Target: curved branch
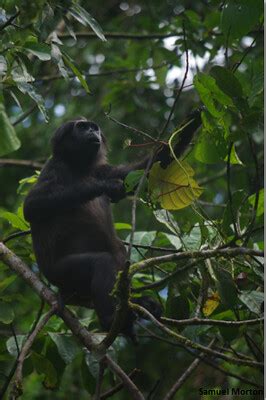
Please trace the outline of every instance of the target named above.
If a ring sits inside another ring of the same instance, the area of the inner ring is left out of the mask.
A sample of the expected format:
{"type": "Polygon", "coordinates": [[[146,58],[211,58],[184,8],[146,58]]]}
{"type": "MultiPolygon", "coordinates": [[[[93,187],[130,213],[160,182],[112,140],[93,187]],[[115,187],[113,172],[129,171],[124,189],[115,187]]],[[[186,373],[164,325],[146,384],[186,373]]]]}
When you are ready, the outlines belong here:
{"type": "Polygon", "coordinates": [[[28,160],[9,159],[0,159],[0,166],[6,166],[27,167],[36,170],[36,169],[38,170],[42,169],[43,165],[43,164],[36,161],[28,160]]]}
{"type": "Polygon", "coordinates": [[[55,312],[55,307],[52,307],[44,316],[38,323],[33,331],[27,339],[25,343],[23,345],[17,361],[17,365],[14,380],[14,386],[13,390],[16,394],[15,398],[22,394],[22,378],[23,380],[22,372],[24,361],[26,358],[32,346],[34,341],[39,333],[43,328],[55,312]]]}
{"type": "MultiPolygon", "coordinates": [[[[182,36],[182,33],[179,34],[175,32],[176,33],[161,33],[139,34],[123,32],[105,32],[104,35],[106,39],[122,39],[143,40],[164,39],[172,37],[181,36],[182,36]]],[[[75,34],[76,38],[83,39],[93,38],[97,39],[97,38],[96,34],[92,31],[87,31],[89,32],[75,32],[75,34]]],[[[63,39],[73,39],[73,35],[66,33],[57,33],[58,38],[63,39]]]]}
{"type": "Polygon", "coordinates": [[[130,302],[130,307],[139,314],[143,316],[151,321],[162,331],[173,338],[179,343],[184,346],[192,349],[197,350],[209,355],[220,358],[230,363],[238,365],[243,365],[252,367],[259,368],[263,367],[263,363],[251,360],[237,358],[235,357],[231,357],[225,354],[215,350],[210,349],[210,348],[195,342],[173,331],[165,326],[152,315],[151,313],[141,306],[130,302]]]}
{"type": "Polygon", "coordinates": [[[223,320],[205,319],[196,317],[188,319],[181,320],[177,320],[169,318],[165,318],[163,317],[162,316],[161,321],[166,323],[167,324],[172,326],[197,325],[211,325],[227,327],[239,327],[245,325],[254,325],[258,324],[263,323],[264,319],[263,317],[261,318],[247,320],[235,321],[223,320]]]}
{"type": "MultiPolygon", "coordinates": [[[[264,253],[261,251],[243,247],[238,247],[232,248],[224,248],[208,250],[190,251],[179,253],[174,253],[167,255],[146,259],[140,262],[136,263],[132,265],[129,272],[130,276],[134,275],[137,271],[143,270],[155,264],[159,264],[171,261],[177,261],[187,259],[206,259],[214,257],[228,257],[247,256],[245,255],[263,257],[264,253]]],[[[189,265],[181,269],[183,270],[192,267],[189,265]]]]}

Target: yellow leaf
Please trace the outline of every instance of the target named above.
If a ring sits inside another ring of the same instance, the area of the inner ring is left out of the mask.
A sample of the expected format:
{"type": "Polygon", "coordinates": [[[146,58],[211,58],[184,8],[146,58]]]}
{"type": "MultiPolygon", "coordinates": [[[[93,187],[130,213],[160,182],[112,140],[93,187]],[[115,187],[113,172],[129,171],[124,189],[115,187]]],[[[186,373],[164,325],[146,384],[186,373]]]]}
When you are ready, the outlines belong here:
{"type": "Polygon", "coordinates": [[[206,317],[212,314],[215,309],[217,308],[220,303],[220,297],[218,293],[219,292],[215,292],[210,296],[209,296],[204,305],[202,310],[204,315],[206,317]]]}
{"type": "Polygon", "coordinates": [[[150,191],[152,200],[161,204],[162,208],[169,210],[174,210],[181,209],[188,206],[200,196],[203,190],[192,177],[194,175],[194,171],[186,161],[173,161],[166,169],[162,169],[159,162],[154,164],[149,174],[149,191],[150,191]]]}

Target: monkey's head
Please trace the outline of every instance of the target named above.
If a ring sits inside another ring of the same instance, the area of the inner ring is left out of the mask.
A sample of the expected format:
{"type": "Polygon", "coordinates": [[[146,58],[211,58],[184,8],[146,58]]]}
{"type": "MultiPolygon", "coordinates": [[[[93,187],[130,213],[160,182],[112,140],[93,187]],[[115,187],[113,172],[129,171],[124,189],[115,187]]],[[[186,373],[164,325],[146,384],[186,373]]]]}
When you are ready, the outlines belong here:
{"type": "Polygon", "coordinates": [[[53,155],[56,157],[61,159],[67,163],[82,166],[86,166],[100,162],[104,162],[106,158],[106,140],[98,125],[93,122],[82,119],[77,119],[65,123],[56,131],[51,141],[53,150],[53,155]]]}

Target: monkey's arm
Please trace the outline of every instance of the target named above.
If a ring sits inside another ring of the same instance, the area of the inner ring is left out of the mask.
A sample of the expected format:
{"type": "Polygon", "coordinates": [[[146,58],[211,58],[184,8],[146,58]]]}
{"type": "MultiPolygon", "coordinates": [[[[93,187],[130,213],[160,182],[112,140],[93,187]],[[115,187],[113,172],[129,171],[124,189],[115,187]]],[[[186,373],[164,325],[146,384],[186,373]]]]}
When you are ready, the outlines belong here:
{"type": "Polygon", "coordinates": [[[26,220],[30,222],[58,215],[64,211],[73,209],[83,203],[105,194],[115,196],[115,195],[119,196],[121,189],[121,183],[115,180],[100,180],[92,179],[88,182],[84,183],[85,182],[66,186],[60,185],[52,181],[46,181],[38,183],[36,185],[30,192],[26,198],[24,204],[24,215],[26,220]]]}

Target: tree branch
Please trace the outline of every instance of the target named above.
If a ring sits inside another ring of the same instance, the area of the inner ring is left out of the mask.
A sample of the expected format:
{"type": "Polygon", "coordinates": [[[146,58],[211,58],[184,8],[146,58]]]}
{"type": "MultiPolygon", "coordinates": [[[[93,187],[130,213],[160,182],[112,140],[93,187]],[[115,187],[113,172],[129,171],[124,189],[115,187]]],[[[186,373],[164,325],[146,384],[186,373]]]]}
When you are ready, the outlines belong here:
{"type": "Polygon", "coordinates": [[[0,25],[0,32],[6,28],[8,26],[12,25],[12,22],[17,18],[20,13],[20,10],[18,10],[15,14],[8,19],[1,27],[0,25]]]}
{"type": "MultiPolygon", "coordinates": [[[[155,264],[159,264],[171,261],[177,261],[187,259],[205,259],[215,257],[228,257],[247,256],[245,255],[263,257],[264,253],[262,251],[241,247],[230,248],[221,248],[209,250],[189,251],[178,253],[174,253],[170,254],[147,259],[134,264],[130,268],[129,272],[131,276],[137,272],[145,269],[155,264]]],[[[190,269],[192,265],[189,265],[179,269],[181,271],[190,269]]]]}
{"type": "MultiPolygon", "coordinates": [[[[89,78],[94,78],[98,77],[111,76],[119,74],[135,73],[137,72],[150,70],[151,69],[156,70],[168,65],[170,65],[168,63],[164,62],[162,63],[154,66],[138,68],[123,68],[115,70],[104,71],[97,73],[82,72],[82,76],[83,75],[89,78]]],[[[44,82],[51,81],[64,78],[61,74],[57,74],[53,75],[48,75],[44,76],[36,77],[36,81],[40,81],[44,82]]],[[[74,74],[69,73],[68,77],[70,78],[74,78],[77,76],[74,74]]]]}
{"type": "MultiPolygon", "coordinates": [[[[118,32],[105,32],[104,35],[107,39],[123,39],[142,40],[165,39],[171,37],[181,36],[183,34],[175,33],[155,33],[145,34],[147,33],[141,34],[136,33],[118,32]]],[[[97,39],[97,38],[96,34],[92,31],[87,31],[89,32],[75,32],[75,36],[80,39],[89,39],[87,38],[97,39]]],[[[73,35],[66,33],[57,33],[58,38],[63,39],[73,39],[73,35]]]]}
{"type": "MultiPolygon", "coordinates": [[[[205,357],[204,353],[200,353],[200,357],[197,357],[189,366],[184,372],[178,380],[174,384],[164,398],[164,400],[170,400],[174,397],[177,392],[185,382],[192,374],[198,366],[202,360],[203,357],[205,357]]],[[[215,339],[213,339],[209,345],[208,347],[212,348],[212,346],[215,341],[215,339]]]]}
{"type": "Polygon", "coordinates": [[[255,319],[236,321],[223,320],[205,319],[196,317],[188,319],[178,320],[167,318],[161,317],[161,321],[171,326],[175,326],[202,325],[210,325],[228,327],[239,327],[245,325],[256,325],[264,322],[264,317],[259,318],[255,319]]]}
{"type": "Polygon", "coordinates": [[[33,331],[27,339],[25,343],[23,345],[18,358],[16,370],[14,378],[14,384],[13,388],[12,393],[15,397],[16,398],[20,396],[23,392],[22,391],[22,378],[23,380],[22,372],[24,361],[28,354],[31,348],[36,337],[46,324],[54,313],[55,313],[56,308],[54,305],[48,312],[38,323],[33,331]]]}
{"type": "MultiPolygon", "coordinates": [[[[101,394],[100,399],[100,400],[104,400],[110,397],[111,397],[119,391],[124,388],[124,384],[121,382],[112,388],[101,394]]],[[[135,368],[129,374],[128,372],[128,376],[131,380],[138,372],[139,374],[140,370],[135,368]]]]}
{"type": "Polygon", "coordinates": [[[0,166],[7,166],[26,167],[30,168],[34,170],[38,170],[42,169],[43,165],[43,164],[36,161],[27,160],[9,159],[0,159],[0,166]]]}
{"type": "Polygon", "coordinates": [[[204,352],[206,354],[220,358],[230,363],[238,365],[243,365],[252,367],[257,368],[261,368],[263,365],[263,363],[251,360],[245,360],[238,358],[229,356],[225,354],[211,349],[205,346],[195,342],[171,330],[165,326],[160,322],[148,311],[144,308],[139,305],[130,302],[130,307],[138,313],[143,316],[147,319],[151,320],[159,329],[175,339],[179,343],[189,348],[204,352]]]}

